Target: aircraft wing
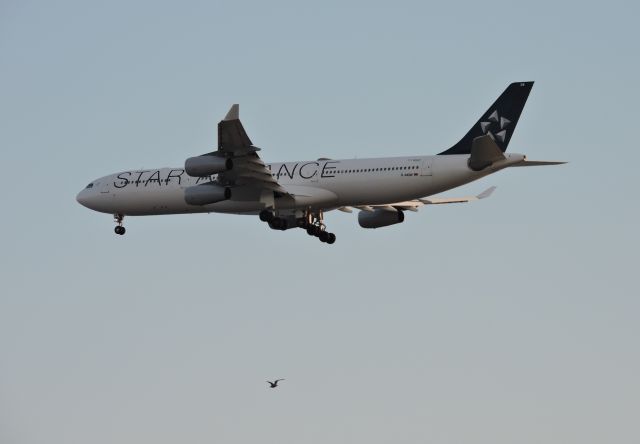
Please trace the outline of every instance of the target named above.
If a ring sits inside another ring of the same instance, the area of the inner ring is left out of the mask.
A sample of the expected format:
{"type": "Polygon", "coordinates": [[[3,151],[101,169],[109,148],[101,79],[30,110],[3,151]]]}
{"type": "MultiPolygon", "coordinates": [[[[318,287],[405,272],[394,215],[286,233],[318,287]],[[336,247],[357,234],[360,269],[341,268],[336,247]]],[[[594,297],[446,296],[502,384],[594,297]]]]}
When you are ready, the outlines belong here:
{"type": "MultiPolygon", "coordinates": [[[[356,206],[356,208],[362,211],[367,211],[371,212],[377,210],[383,210],[394,211],[398,210],[409,211],[418,211],[419,208],[425,205],[432,205],[456,203],[462,203],[474,201],[486,198],[492,194],[496,187],[492,186],[478,195],[456,198],[438,198],[432,197],[416,199],[408,201],[385,204],[386,205],[372,205],[356,206]]],[[[351,212],[350,207],[342,207],[338,209],[345,212],[351,212]]]]}
{"type": "Polygon", "coordinates": [[[239,118],[239,104],[234,104],[225,117],[218,125],[218,153],[233,159],[233,169],[218,174],[218,180],[222,185],[239,186],[247,186],[274,191],[285,195],[289,194],[276,180],[257,153],[260,149],[252,144],[239,118]]]}

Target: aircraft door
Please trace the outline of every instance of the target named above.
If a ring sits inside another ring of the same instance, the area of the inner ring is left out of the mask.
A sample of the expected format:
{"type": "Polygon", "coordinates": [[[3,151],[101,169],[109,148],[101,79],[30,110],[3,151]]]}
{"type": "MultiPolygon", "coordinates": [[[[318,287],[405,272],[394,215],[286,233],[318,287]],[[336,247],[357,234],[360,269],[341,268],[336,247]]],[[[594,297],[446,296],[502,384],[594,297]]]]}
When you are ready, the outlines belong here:
{"type": "Polygon", "coordinates": [[[422,160],[420,170],[420,175],[423,176],[432,176],[432,159],[428,157],[427,157],[422,160]]]}
{"type": "Polygon", "coordinates": [[[108,180],[104,180],[100,185],[100,192],[103,194],[108,194],[110,191],[110,183],[108,180]]]}

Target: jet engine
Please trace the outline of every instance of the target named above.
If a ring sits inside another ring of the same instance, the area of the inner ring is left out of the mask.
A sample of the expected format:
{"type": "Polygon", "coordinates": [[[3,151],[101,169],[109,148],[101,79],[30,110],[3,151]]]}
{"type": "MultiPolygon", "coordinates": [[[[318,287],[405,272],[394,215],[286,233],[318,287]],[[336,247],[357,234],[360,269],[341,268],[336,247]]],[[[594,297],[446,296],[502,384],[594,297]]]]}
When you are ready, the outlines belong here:
{"type": "Polygon", "coordinates": [[[233,169],[233,163],[232,159],[209,154],[204,155],[188,158],[185,162],[185,171],[189,176],[196,177],[203,177],[233,169]]]}
{"type": "Polygon", "coordinates": [[[378,228],[400,223],[404,221],[404,213],[399,210],[377,209],[373,211],[359,211],[358,218],[359,225],[363,228],[378,228]]]}
{"type": "Polygon", "coordinates": [[[211,204],[229,199],[231,196],[231,189],[228,187],[224,187],[214,183],[210,182],[186,188],[184,194],[185,203],[192,205],[204,205],[211,204]]]}

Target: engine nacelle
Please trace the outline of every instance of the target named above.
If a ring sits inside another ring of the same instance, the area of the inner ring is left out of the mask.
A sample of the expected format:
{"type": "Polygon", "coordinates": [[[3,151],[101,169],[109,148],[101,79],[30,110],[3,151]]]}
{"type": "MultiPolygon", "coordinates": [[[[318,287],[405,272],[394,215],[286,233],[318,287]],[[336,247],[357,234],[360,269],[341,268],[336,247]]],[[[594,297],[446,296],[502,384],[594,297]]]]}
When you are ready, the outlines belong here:
{"type": "Polygon", "coordinates": [[[189,176],[196,177],[203,177],[233,169],[233,163],[232,159],[217,156],[209,154],[188,158],[185,162],[185,171],[189,176]]]}
{"type": "Polygon", "coordinates": [[[192,205],[204,205],[211,204],[229,199],[231,196],[231,189],[211,182],[206,183],[186,188],[184,194],[185,203],[192,205]]]}
{"type": "Polygon", "coordinates": [[[359,211],[358,218],[359,225],[363,228],[378,228],[395,224],[402,223],[404,220],[404,213],[399,210],[377,209],[371,212],[359,211]]]}

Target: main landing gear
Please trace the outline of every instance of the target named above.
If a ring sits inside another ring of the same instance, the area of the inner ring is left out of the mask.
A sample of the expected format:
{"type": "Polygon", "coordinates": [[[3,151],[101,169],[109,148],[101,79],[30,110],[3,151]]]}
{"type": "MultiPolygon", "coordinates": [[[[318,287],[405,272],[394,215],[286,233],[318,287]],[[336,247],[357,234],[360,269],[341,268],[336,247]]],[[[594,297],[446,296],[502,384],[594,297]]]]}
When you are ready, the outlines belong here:
{"type": "Polygon", "coordinates": [[[115,233],[119,235],[124,235],[126,231],[126,230],[122,223],[123,223],[124,215],[120,214],[114,214],[114,220],[117,224],[117,225],[114,230],[115,233]]]}
{"type": "Polygon", "coordinates": [[[298,218],[293,217],[286,218],[275,216],[273,212],[269,210],[262,210],[259,215],[260,220],[269,224],[270,228],[277,230],[284,230],[297,227],[303,229],[311,236],[317,237],[322,243],[333,244],[336,240],[335,234],[326,231],[326,227],[323,221],[323,212],[321,211],[314,213],[310,210],[305,211],[304,217],[298,218]]]}
{"type": "Polygon", "coordinates": [[[311,236],[317,237],[321,242],[325,243],[332,244],[336,241],[336,237],[334,233],[326,232],[326,227],[322,219],[316,219],[311,222],[306,222],[300,227],[306,230],[307,234],[311,236]]]}

